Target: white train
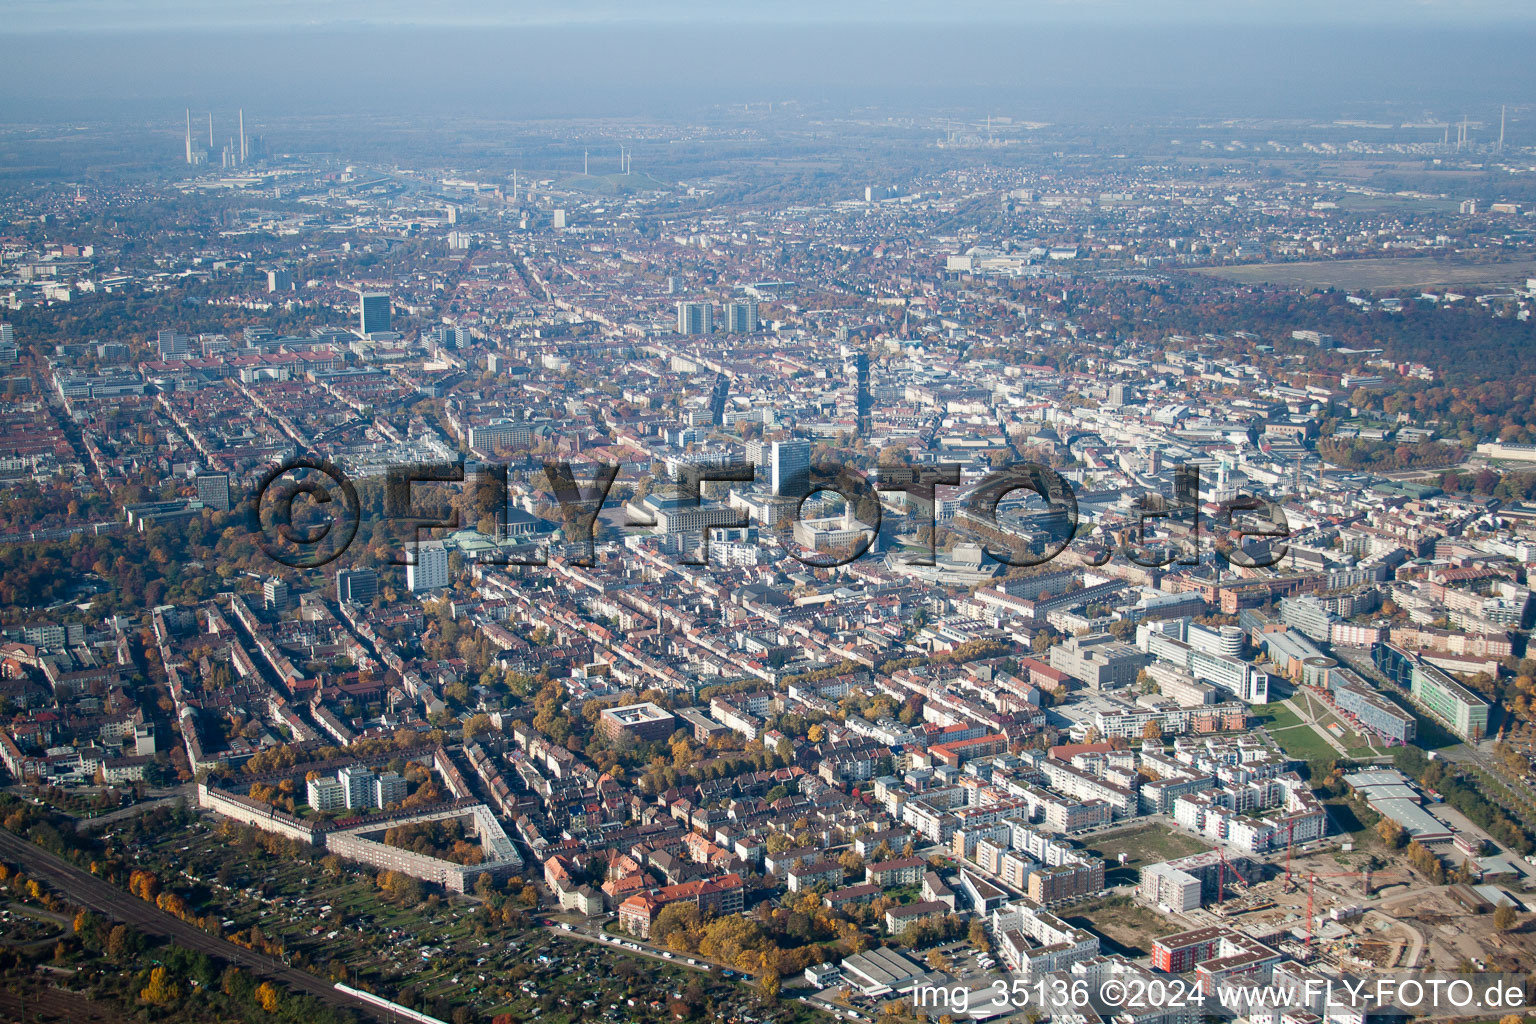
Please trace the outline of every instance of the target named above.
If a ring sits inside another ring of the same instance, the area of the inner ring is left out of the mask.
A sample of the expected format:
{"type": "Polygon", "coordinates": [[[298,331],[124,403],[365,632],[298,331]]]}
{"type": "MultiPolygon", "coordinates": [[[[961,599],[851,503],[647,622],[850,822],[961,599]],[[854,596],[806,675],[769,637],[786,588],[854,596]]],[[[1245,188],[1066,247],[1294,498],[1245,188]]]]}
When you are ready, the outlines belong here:
{"type": "Polygon", "coordinates": [[[403,1019],[422,1024],[448,1024],[440,1019],[408,1008],[371,993],[357,989],[342,983],[335,983],[335,989],[357,999],[382,1008],[403,1019]]]}

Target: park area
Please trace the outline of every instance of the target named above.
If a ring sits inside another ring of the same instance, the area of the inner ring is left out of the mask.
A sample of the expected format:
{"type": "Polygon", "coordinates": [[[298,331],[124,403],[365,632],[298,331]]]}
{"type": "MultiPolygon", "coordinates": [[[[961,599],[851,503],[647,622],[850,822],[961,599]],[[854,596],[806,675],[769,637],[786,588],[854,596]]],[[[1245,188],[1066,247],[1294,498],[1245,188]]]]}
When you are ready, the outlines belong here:
{"type": "Polygon", "coordinates": [[[1324,767],[1341,756],[1323,737],[1292,708],[1281,702],[1264,705],[1256,705],[1253,710],[1260,724],[1287,755],[1319,767],[1324,767]]]}

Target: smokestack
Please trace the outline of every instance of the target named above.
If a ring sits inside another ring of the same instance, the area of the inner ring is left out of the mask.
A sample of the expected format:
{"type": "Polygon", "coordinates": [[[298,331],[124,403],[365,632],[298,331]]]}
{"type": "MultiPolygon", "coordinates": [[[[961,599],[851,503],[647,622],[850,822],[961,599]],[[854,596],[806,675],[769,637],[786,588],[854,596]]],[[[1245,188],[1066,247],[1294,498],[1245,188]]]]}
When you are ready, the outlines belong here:
{"type": "Polygon", "coordinates": [[[193,161],[192,150],[192,144],[190,124],[190,111],[189,107],[186,111],[185,157],[187,165],[191,165],[193,161]]]}
{"type": "Polygon", "coordinates": [[[1501,155],[1504,151],[1505,133],[1505,128],[1507,109],[1507,105],[1501,105],[1500,133],[1499,134],[1498,151],[1501,155]]]}
{"type": "Polygon", "coordinates": [[[208,115],[209,141],[208,143],[210,155],[214,148],[214,129],[213,116],[210,111],[208,115]]]}
{"type": "Polygon", "coordinates": [[[586,175],[589,173],[588,168],[588,152],[584,149],[584,155],[583,174],[586,175]]]}
{"type": "Polygon", "coordinates": [[[239,157],[242,164],[246,163],[247,151],[246,136],[243,127],[243,107],[239,111],[239,123],[238,127],[239,135],[239,157]]]}

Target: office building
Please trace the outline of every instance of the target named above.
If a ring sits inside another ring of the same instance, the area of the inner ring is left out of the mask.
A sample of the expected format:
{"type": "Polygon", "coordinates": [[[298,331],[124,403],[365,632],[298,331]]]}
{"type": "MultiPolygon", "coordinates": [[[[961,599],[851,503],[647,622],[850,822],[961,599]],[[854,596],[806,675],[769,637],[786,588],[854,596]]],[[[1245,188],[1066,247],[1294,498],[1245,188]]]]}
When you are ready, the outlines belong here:
{"type": "Polygon", "coordinates": [[[190,336],[179,334],[173,330],[159,330],[157,337],[157,352],[162,360],[179,358],[185,356],[189,351],[190,336]]]}
{"type": "Polygon", "coordinates": [[[205,507],[227,512],[231,506],[229,479],[228,473],[219,473],[201,473],[196,476],[196,485],[197,497],[205,507]]]}
{"type": "Polygon", "coordinates": [[[555,229],[564,229],[567,225],[567,215],[566,210],[562,208],[553,210],[552,225],[555,229]]]}
{"type": "Polygon", "coordinates": [[[424,334],[425,338],[445,349],[456,350],[468,347],[473,340],[469,331],[462,327],[453,325],[438,325],[424,334]]]}
{"type": "Polygon", "coordinates": [[[1330,642],[1332,625],[1340,619],[1311,594],[1282,598],[1279,604],[1279,615],[1281,622],[1315,641],[1326,643],[1330,642]]]}
{"type": "Polygon", "coordinates": [[[1051,667],[1083,682],[1093,690],[1127,687],[1134,683],[1140,670],[1150,663],[1151,657],[1131,645],[1117,640],[1106,633],[1086,637],[1072,636],[1064,643],[1051,648],[1050,657],[1051,667]]]}
{"type": "Polygon", "coordinates": [[[359,569],[338,571],[336,580],[338,602],[362,605],[369,604],[378,593],[378,576],[376,570],[363,568],[359,569]]]}
{"type": "Polygon", "coordinates": [[[677,333],[685,335],[694,335],[709,334],[713,332],[713,305],[708,302],[699,302],[679,301],[677,305],[677,333]]]}
{"type": "Polygon", "coordinates": [[[15,338],[13,325],[9,323],[0,323],[0,345],[11,347],[15,346],[15,338]]]}
{"type": "Polygon", "coordinates": [[[660,534],[683,534],[694,533],[714,527],[732,527],[741,525],[741,515],[733,508],[718,503],[684,499],[676,495],[653,494],[647,496],[639,505],[654,519],[656,532],[660,534]]]}
{"type": "Polygon", "coordinates": [[[293,287],[293,280],[290,272],[284,269],[275,269],[267,271],[268,293],[291,291],[293,287]]]}
{"type": "Polygon", "coordinates": [[[1348,669],[1336,667],[1328,671],[1328,687],[1337,709],[1363,728],[1368,728],[1391,743],[1410,743],[1416,735],[1416,720],[1412,715],[1375,690],[1359,675],[1348,669]]]}
{"type": "Polygon", "coordinates": [[[768,454],[772,493],[782,496],[803,497],[809,493],[810,462],[811,446],[808,440],[774,441],[768,454]]]}
{"type": "Polygon", "coordinates": [[[415,563],[407,566],[407,587],[413,593],[420,593],[442,588],[449,585],[448,553],[442,541],[424,541],[416,544],[415,563]]]}
{"type": "Polygon", "coordinates": [[[1426,711],[1463,741],[1475,742],[1483,738],[1487,730],[1489,707],[1488,703],[1455,681],[1451,676],[1426,662],[1416,659],[1412,669],[1410,696],[1414,704],[1426,711]]]}
{"type": "Polygon", "coordinates": [[[531,446],[534,439],[534,427],[527,422],[499,419],[483,425],[472,426],[467,430],[468,442],[471,449],[490,454],[499,449],[510,451],[531,446]]]}
{"type": "Polygon", "coordinates": [[[611,740],[627,737],[646,742],[670,738],[678,726],[676,716],[653,703],[645,702],[601,710],[599,717],[599,729],[611,740]]]}
{"type": "Polygon", "coordinates": [[[845,354],[848,358],[847,369],[855,387],[855,409],[859,436],[865,436],[869,433],[872,408],[870,385],[869,358],[867,353],[861,351],[849,352],[845,348],[845,354]]]}
{"type": "Polygon", "coordinates": [[[726,306],[727,327],[728,333],[755,333],[758,329],[758,323],[757,302],[750,301],[734,302],[726,306]]]}
{"type": "Polygon", "coordinates": [[[391,305],[389,293],[358,291],[360,312],[359,333],[364,336],[391,331],[391,305]]]}

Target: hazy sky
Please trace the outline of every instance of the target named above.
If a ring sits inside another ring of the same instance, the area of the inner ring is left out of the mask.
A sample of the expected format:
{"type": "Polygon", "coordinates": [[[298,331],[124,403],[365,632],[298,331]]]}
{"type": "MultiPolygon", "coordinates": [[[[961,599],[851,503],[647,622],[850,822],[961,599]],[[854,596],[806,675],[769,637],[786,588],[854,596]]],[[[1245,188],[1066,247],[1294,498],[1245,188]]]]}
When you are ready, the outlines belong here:
{"type": "Polygon", "coordinates": [[[1222,24],[1273,24],[1297,27],[1337,24],[1375,24],[1400,28],[1420,25],[1495,26],[1536,22],[1536,5],[1527,0],[970,0],[964,3],[907,0],[770,0],[758,4],[712,0],[555,0],[536,4],[511,0],[4,0],[0,32],[90,32],[206,29],[363,26],[508,27],[532,25],[555,26],[630,23],[670,24],[903,23],[978,24],[1002,21],[1075,24],[1180,23],[1207,26],[1222,24]]]}
{"type": "Polygon", "coordinates": [[[690,116],[703,109],[794,99],[828,108],[876,107],[894,112],[975,110],[1035,120],[1138,124],[1164,115],[1358,117],[1404,120],[1493,116],[1507,102],[1517,126],[1536,87],[1536,0],[922,0],[784,0],[753,4],[688,0],[554,0],[538,5],[484,0],[0,0],[0,34],[26,35],[5,49],[6,87],[0,90],[0,122],[45,123],[71,119],[179,119],[182,110],[241,108],[272,125],[292,115],[370,113],[416,117],[690,116]]]}

